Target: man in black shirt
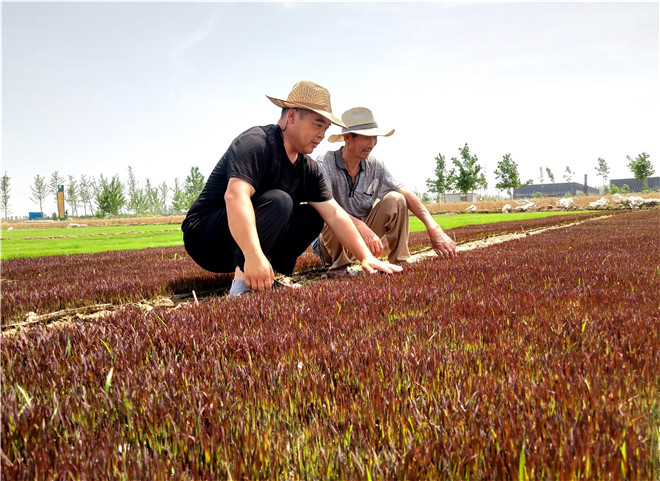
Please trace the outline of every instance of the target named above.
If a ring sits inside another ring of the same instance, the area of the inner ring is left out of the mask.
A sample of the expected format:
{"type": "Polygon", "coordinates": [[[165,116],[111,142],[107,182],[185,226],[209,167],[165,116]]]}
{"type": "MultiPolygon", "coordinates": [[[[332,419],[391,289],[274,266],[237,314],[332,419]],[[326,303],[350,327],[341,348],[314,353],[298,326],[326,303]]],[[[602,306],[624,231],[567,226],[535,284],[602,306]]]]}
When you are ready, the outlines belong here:
{"type": "Polygon", "coordinates": [[[230,295],[239,295],[246,291],[270,289],[274,282],[274,270],[286,275],[291,275],[297,259],[319,234],[325,222],[351,253],[361,261],[363,270],[370,273],[378,271],[389,273],[398,272],[402,268],[377,260],[371,253],[346,212],[336,203],[326,185],[321,170],[309,155],[322,140],[330,124],[343,125],[331,112],[329,91],[310,81],[299,81],[293,88],[286,101],[268,97],[275,105],[282,107],[282,114],[277,124],[251,128],[237,137],[215,167],[202,191],[191,207],[182,225],[185,248],[193,260],[203,268],[213,272],[235,272],[230,295]]]}

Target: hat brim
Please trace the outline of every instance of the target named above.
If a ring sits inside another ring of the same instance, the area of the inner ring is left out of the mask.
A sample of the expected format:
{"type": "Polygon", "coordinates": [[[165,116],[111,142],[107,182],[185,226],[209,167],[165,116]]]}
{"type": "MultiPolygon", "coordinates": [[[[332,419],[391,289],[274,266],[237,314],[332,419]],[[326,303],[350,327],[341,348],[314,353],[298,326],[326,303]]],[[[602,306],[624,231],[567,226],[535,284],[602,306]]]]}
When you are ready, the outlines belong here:
{"type": "Polygon", "coordinates": [[[376,128],[368,129],[356,130],[352,130],[348,129],[340,134],[336,134],[329,136],[328,141],[331,142],[340,142],[344,140],[344,135],[353,133],[358,135],[369,136],[383,136],[388,137],[392,135],[395,131],[395,129],[388,131],[385,129],[376,128]]]}
{"type": "Polygon", "coordinates": [[[269,100],[277,106],[283,108],[300,108],[312,111],[317,113],[321,115],[327,119],[332,123],[341,127],[346,128],[347,126],[338,118],[331,113],[324,110],[319,109],[308,104],[295,102],[286,101],[265,95],[269,100]]]}

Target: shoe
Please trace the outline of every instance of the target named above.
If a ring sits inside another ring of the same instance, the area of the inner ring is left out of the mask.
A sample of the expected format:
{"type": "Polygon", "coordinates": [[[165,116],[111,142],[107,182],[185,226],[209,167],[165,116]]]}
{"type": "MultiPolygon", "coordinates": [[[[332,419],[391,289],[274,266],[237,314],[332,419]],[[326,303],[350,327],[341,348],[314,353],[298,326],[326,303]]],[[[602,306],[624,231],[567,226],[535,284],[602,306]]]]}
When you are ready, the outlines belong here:
{"type": "Polygon", "coordinates": [[[324,259],[323,253],[321,248],[319,236],[313,241],[312,246],[312,250],[314,253],[320,260],[324,268],[328,267],[324,259]]]}
{"type": "Polygon", "coordinates": [[[234,279],[232,283],[228,296],[230,298],[234,297],[238,297],[246,293],[252,293],[253,291],[252,289],[248,288],[244,280],[238,280],[234,279]]]}
{"type": "Polygon", "coordinates": [[[294,282],[292,278],[287,276],[282,275],[281,277],[276,277],[275,280],[274,287],[279,287],[298,288],[302,287],[302,285],[296,282],[294,282]]]}

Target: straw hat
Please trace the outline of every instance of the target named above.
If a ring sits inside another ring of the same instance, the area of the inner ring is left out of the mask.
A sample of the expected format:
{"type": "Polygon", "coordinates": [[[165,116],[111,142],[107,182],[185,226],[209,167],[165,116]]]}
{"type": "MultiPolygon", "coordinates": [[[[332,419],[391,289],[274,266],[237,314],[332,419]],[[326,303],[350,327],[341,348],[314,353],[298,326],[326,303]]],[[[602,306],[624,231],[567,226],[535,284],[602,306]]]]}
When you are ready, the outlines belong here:
{"type": "Polygon", "coordinates": [[[283,108],[301,108],[313,111],[325,117],[333,123],[342,127],[346,127],[344,123],[332,114],[329,91],[323,87],[311,81],[303,80],[296,83],[289,94],[286,101],[268,96],[266,97],[276,105],[283,108]]]}
{"type": "Polygon", "coordinates": [[[379,129],[373,114],[369,109],[362,107],[355,107],[343,113],[342,119],[346,126],[342,130],[341,134],[332,135],[328,138],[329,142],[338,142],[342,141],[345,134],[353,133],[366,136],[391,136],[395,130],[379,129]]]}

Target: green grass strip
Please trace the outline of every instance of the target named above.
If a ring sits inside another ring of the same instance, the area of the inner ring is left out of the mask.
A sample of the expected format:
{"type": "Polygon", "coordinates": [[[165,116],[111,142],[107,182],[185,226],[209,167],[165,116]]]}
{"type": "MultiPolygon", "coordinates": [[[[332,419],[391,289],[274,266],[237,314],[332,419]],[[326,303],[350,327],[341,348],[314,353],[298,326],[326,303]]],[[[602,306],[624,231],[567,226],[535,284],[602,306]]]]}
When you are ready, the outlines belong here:
{"type": "Polygon", "coordinates": [[[183,245],[183,240],[180,225],[173,224],[155,225],[125,226],[88,227],[70,229],[66,228],[32,229],[15,229],[11,231],[2,228],[0,246],[0,260],[25,257],[36,257],[67,254],[75,254],[122,250],[130,250],[177,245],[183,245]]]}
{"type": "MultiPolygon", "coordinates": [[[[527,212],[505,213],[479,213],[453,214],[441,215],[433,216],[442,229],[447,229],[469,225],[485,224],[492,223],[550,217],[551,216],[586,213],[590,211],[562,211],[560,212],[527,212]]],[[[415,217],[411,217],[409,231],[412,232],[422,231],[426,229],[423,223],[415,217]]]]}
{"type": "MultiPolygon", "coordinates": [[[[103,252],[107,251],[128,250],[177,245],[183,245],[182,233],[178,224],[155,224],[151,225],[127,226],[79,227],[70,229],[66,227],[37,229],[2,229],[0,244],[0,259],[5,260],[14,258],[103,252]]],[[[482,213],[433,216],[437,223],[444,229],[469,225],[538,218],[559,215],[581,213],[580,212],[539,212],[502,214],[498,213],[482,213]]],[[[410,232],[424,231],[425,227],[416,217],[410,217],[410,232]]]]}

